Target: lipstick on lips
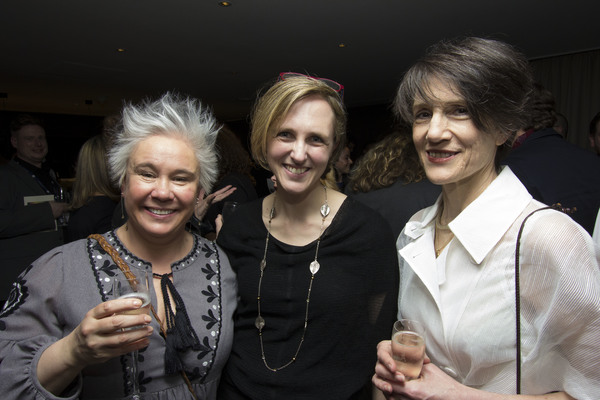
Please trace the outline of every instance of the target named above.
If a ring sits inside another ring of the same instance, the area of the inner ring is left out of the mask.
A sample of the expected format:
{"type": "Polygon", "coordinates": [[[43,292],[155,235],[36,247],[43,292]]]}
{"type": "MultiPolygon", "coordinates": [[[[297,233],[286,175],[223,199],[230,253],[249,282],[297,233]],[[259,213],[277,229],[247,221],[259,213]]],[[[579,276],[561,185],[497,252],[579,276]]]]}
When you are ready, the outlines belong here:
{"type": "Polygon", "coordinates": [[[458,153],[454,152],[453,152],[441,150],[427,150],[426,153],[429,161],[433,163],[442,163],[451,159],[458,153]]]}

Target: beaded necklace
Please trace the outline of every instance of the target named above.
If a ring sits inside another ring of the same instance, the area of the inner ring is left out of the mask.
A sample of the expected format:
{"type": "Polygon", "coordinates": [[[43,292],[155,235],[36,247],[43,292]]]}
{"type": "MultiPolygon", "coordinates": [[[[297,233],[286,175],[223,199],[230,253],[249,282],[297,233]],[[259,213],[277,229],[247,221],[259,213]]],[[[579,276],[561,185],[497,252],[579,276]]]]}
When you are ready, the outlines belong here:
{"type": "Polygon", "coordinates": [[[330,212],[330,207],[327,200],[327,188],[323,186],[325,193],[325,202],[320,208],[320,214],[322,218],[319,236],[317,241],[314,259],[309,266],[309,270],[311,274],[309,286],[307,294],[305,311],[304,326],[301,338],[295,353],[290,361],[279,367],[274,368],[269,365],[265,356],[262,331],[265,325],[265,321],[261,314],[261,292],[262,282],[267,263],[267,255],[271,226],[271,222],[275,215],[275,210],[276,194],[275,192],[273,203],[270,211],[263,257],[260,263],[260,276],[258,286],[257,301],[258,315],[255,321],[255,325],[258,330],[261,349],[261,357],[266,368],[274,372],[284,369],[296,361],[298,355],[304,341],[305,335],[307,330],[310,299],[315,274],[319,271],[320,267],[318,260],[318,255],[320,243],[325,221],[330,212]]]}

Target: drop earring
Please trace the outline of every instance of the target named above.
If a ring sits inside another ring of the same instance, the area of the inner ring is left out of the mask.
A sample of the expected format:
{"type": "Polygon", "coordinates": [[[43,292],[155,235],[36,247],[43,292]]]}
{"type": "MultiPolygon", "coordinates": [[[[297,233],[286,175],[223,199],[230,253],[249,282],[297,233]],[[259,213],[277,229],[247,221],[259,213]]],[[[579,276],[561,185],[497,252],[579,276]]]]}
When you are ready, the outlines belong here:
{"type": "Polygon", "coordinates": [[[124,219],[125,218],[124,213],[124,196],[122,192],[121,195],[121,219],[124,219]]]}

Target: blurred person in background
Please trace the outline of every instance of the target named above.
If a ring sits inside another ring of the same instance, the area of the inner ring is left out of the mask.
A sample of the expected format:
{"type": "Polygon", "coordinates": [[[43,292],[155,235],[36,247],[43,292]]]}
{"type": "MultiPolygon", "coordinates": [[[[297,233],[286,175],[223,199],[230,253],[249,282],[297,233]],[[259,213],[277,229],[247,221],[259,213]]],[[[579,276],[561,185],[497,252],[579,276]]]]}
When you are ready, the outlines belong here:
{"type": "Polygon", "coordinates": [[[40,119],[28,114],[18,114],[10,124],[11,142],[16,152],[12,160],[0,167],[0,304],[7,299],[11,284],[24,269],[45,252],[63,243],[63,233],[57,221],[68,210],[68,203],[60,201],[63,190],[59,184],[55,172],[45,163],[48,147],[45,130],[40,119]]]}
{"type": "Polygon", "coordinates": [[[372,146],[358,161],[351,173],[345,193],[379,212],[390,226],[396,239],[412,215],[421,209],[433,204],[441,192],[441,188],[428,180],[415,150],[410,134],[405,131],[394,131],[372,146]]]}
{"type": "Polygon", "coordinates": [[[70,206],[70,215],[66,230],[66,242],[82,239],[93,233],[103,233],[112,230],[111,221],[115,207],[120,198],[119,191],[111,184],[107,163],[107,145],[102,135],[96,135],[85,142],[79,152],[76,168],[75,181],[73,186],[72,199],[70,206]]]}

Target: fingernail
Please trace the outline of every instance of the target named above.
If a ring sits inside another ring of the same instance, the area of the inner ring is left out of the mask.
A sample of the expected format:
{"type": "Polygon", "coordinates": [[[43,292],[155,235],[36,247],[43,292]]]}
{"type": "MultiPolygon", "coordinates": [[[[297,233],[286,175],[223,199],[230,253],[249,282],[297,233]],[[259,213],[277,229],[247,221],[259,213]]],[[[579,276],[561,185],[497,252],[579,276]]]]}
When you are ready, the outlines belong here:
{"type": "Polygon", "coordinates": [[[146,323],[150,323],[152,320],[150,316],[149,315],[145,315],[144,318],[144,319],[146,323]]]}
{"type": "Polygon", "coordinates": [[[140,307],[142,305],[142,301],[138,299],[135,299],[132,301],[132,305],[138,307],[140,307]]]}

